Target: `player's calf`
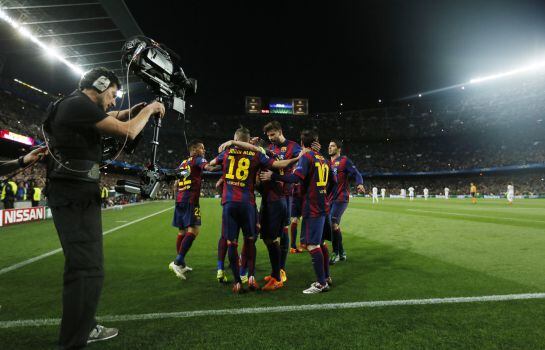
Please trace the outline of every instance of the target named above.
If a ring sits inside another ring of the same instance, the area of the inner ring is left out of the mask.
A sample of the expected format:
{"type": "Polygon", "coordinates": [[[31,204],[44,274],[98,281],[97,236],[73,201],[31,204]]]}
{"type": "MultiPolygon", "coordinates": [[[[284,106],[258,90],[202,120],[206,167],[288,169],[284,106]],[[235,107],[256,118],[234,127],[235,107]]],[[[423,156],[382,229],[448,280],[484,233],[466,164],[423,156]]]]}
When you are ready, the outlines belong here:
{"type": "Polygon", "coordinates": [[[235,284],[238,283],[242,283],[240,276],[239,263],[239,257],[237,249],[239,244],[235,241],[232,241],[234,242],[228,240],[227,242],[228,250],[228,256],[233,274],[235,284]]]}
{"type": "Polygon", "coordinates": [[[218,282],[222,283],[226,283],[227,281],[227,277],[224,270],[224,263],[225,257],[227,253],[227,241],[221,234],[220,237],[218,241],[218,248],[217,269],[217,276],[218,282]]]}

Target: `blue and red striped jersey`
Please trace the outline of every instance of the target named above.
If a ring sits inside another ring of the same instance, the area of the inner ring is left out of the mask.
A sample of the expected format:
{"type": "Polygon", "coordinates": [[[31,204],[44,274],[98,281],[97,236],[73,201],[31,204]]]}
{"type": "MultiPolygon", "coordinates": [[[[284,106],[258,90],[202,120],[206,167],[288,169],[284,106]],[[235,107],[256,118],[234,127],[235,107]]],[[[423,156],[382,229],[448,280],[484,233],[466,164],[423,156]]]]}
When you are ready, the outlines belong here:
{"type": "Polygon", "coordinates": [[[217,156],[215,162],[222,165],[224,183],[222,195],[222,204],[229,202],[246,202],[255,206],[255,197],[254,190],[257,171],[264,168],[270,168],[274,160],[266,155],[260,152],[239,149],[235,147],[230,147],[217,156]]]}
{"type": "MultiPolygon", "coordinates": [[[[269,181],[261,182],[260,188],[260,192],[264,201],[269,202],[273,202],[278,201],[285,198],[284,191],[284,183],[280,181],[276,181],[272,180],[273,181],[269,181]]],[[[271,159],[276,159],[276,155],[267,149],[266,153],[271,159]]],[[[273,169],[272,171],[279,174],[279,170],[273,169]]]]}
{"type": "Polygon", "coordinates": [[[178,180],[176,198],[176,202],[181,203],[187,203],[195,205],[199,204],[200,193],[202,182],[202,174],[207,161],[202,157],[199,156],[195,157],[190,157],[185,160],[178,166],[177,170],[182,177],[178,180]]]}
{"type": "Polygon", "coordinates": [[[359,171],[350,159],[345,156],[341,156],[330,161],[330,166],[337,179],[335,186],[329,197],[330,201],[341,202],[349,202],[350,191],[349,178],[354,177],[357,185],[363,184],[363,179],[359,171]]]}
{"type": "Polygon", "coordinates": [[[293,173],[295,175],[300,178],[301,182],[300,188],[302,199],[302,217],[317,217],[329,214],[329,202],[327,196],[328,183],[334,181],[334,176],[326,159],[320,154],[314,151],[309,151],[300,158],[293,173]]]}
{"type": "MultiPolygon", "coordinates": [[[[298,157],[302,149],[298,143],[286,139],[285,142],[279,145],[274,144],[270,144],[268,150],[275,154],[275,155],[278,160],[292,159],[298,157]]],[[[290,196],[292,193],[292,184],[286,183],[283,186],[283,192],[285,196],[290,196]]],[[[287,174],[292,173],[294,167],[295,166],[291,165],[285,168],[280,172],[287,174]]]]}
{"type": "Polygon", "coordinates": [[[295,183],[297,184],[293,184],[292,195],[295,198],[300,198],[301,196],[301,187],[300,183],[295,183]]]}

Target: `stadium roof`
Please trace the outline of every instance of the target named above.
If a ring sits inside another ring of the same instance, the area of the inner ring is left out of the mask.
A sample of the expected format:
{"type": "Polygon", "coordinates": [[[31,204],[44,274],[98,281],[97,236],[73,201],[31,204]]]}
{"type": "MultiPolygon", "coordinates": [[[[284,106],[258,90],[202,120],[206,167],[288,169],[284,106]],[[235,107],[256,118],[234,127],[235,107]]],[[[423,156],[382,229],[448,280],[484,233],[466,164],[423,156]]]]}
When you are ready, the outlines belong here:
{"type": "MultiPolygon", "coordinates": [[[[48,45],[54,45],[68,61],[80,65],[83,70],[98,66],[120,69],[119,52],[124,39],[142,32],[176,52],[186,73],[199,81],[199,92],[191,98],[195,112],[226,113],[244,113],[244,96],[281,97],[307,97],[312,112],[334,111],[351,110],[388,105],[401,97],[415,97],[470,81],[474,83],[501,76],[507,76],[535,60],[541,60],[545,51],[545,2],[541,0],[505,0],[491,5],[489,0],[429,1],[340,1],[323,5],[304,2],[255,2],[251,4],[207,1],[170,1],[156,2],[112,0],[0,0],[0,8],[34,33],[48,45]]],[[[51,93],[65,93],[74,88],[77,77],[66,65],[51,57],[4,21],[0,19],[0,76],[16,78],[51,93]]]]}
{"type": "MultiPolygon", "coordinates": [[[[120,74],[120,49],[124,41],[128,38],[135,35],[143,35],[142,31],[134,19],[123,0],[38,0],[0,1],[0,8],[11,18],[21,25],[25,27],[37,38],[49,46],[53,47],[68,61],[86,70],[99,66],[103,66],[114,70],[120,74]]],[[[31,65],[40,65],[35,58],[43,60],[44,52],[36,45],[28,40],[24,40],[19,32],[13,28],[5,21],[0,21],[0,73],[3,67],[12,71],[28,70],[31,65]]],[[[47,68],[47,61],[42,62],[42,68],[47,68]]],[[[66,75],[73,74],[66,68],[66,75]]],[[[62,69],[57,72],[62,75],[62,69]]]]}

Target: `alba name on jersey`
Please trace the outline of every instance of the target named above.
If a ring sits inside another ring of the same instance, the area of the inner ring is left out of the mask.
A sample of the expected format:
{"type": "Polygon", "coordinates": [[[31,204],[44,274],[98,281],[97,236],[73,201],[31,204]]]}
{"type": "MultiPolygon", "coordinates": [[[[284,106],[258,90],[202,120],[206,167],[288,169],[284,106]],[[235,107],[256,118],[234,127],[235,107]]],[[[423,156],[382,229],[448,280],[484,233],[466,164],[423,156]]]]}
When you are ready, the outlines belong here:
{"type": "Polygon", "coordinates": [[[263,153],[239,149],[232,147],[219,154],[216,159],[217,164],[222,164],[224,183],[222,197],[222,204],[229,202],[243,202],[255,205],[255,199],[254,190],[256,173],[259,168],[270,168],[274,160],[263,153]]]}

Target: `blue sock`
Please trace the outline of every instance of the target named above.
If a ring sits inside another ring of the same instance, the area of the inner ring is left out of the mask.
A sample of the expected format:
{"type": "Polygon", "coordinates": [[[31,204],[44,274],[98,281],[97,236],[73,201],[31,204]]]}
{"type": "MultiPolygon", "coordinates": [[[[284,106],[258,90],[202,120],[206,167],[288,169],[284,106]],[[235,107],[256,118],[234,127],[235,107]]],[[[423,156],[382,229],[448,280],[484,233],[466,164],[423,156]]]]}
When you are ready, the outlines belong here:
{"type": "Polygon", "coordinates": [[[271,276],[275,278],[278,281],[280,281],[280,248],[279,243],[275,242],[272,242],[266,245],[269,253],[269,257],[271,265],[272,271],[271,276]]]}
{"type": "Polygon", "coordinates": [[[344,253],[343,240],[343,239],[340,227],[339,226],[338,233],[338,237],[339,243],[338,241],[339,248],[338,246],[339,252],[339,254],[343,255],[342,254],[344,253]]]}
{"type": "Polygon", "coordinates": [[[288,231],[286,227],[282,229],[280,244],[280,268],[285,270],[286,262],[289,250],[289,243],[290,245],[288,231]]]}
{"type": "Polygon", "coordinates": [[[175,260],[177,265],[180,265],[184,267],[186,266],[185,261],[185,257],[187,254],[192,245],[192,244],[195,239],[195,235],[191,233],[186,233],[181,243],[180,251],[175,260]]]}
{"type": "Polygon", "coordinates": [[[178,254],[176,257],[175,262],[175,264],[183,267],[187,266],[185,264],[184,256],[182,254],[178,254]]]}
{"type": "Polygon", "coordinates": [[[239,265],[239,257],[237,249],[238,245],[237,243],[232,243],[228,245],[228,255],[235,283],[240,282],[241,282],[240,276],[239,265]]]}
{"type": "Polygon", "coordinates": [[[317,277],[317,281],[322,285],[325,285],[326,283],[325,273],[324,268],[324,258],[321,247],[318,247],[316,248],[310,252],[312,259],[312,263],[317,277]]]}
{"type": "Polygon", "coordinates": [[[222,237],[220,237],[218,243],[218,270],[224,270],[224,263],[225,257],[227,253],[227,240],[222,237]]]}
{"type": "Polygon", "coordinates": [[[324,262],[324,274],[326,278],[330,277],[329,262],[329,251],[326,243],[325,242],[320,246],[322,251],[324,262]]]}

